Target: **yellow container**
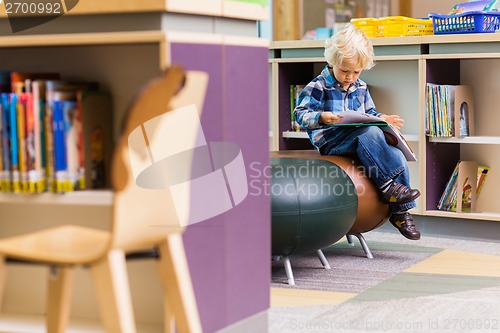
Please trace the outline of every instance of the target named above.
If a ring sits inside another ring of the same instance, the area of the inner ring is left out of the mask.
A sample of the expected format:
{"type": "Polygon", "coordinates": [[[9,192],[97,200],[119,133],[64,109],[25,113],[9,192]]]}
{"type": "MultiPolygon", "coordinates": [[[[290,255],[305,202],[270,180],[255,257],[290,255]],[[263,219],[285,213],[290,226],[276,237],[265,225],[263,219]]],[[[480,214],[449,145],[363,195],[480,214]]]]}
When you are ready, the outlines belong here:
{"type": "Polygon", "coordinates": [[[354,18],[350,20],[351,23],[361,30],[365,32],[366,35],[370,38],[378,37],[376,36],[377,30],[377,23],[376,25],[377,19],[375,18],[354,18]]]}
{"type": "Polygon", "coordinates": [[[377,28],[376,37],[395,37],[412,36],[433,35],[433,25],[432,20],[426,19],[417,19],[401,16],[392,16],[388,17],[382,17],[377,20],[377,28]]]}

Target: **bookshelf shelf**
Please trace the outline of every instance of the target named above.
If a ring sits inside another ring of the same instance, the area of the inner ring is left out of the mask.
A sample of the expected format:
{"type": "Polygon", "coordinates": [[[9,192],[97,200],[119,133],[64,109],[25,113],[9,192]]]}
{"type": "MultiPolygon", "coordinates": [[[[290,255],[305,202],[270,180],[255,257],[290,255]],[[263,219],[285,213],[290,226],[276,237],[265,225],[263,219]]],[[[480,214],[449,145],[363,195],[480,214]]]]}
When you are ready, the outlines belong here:
{"type": "MultiPolygon", "coordinates": [[[[417,154],[418,161],[409,164],[412,186],[420,189],[423,195],[417,203],[417,208],[413,210],[415,214],[465,219],[500,221],[500,207],[495,202],[494,185],[500,183],[500,174],[496,175],[495,170],[500,167],[500,131],[497,127],[496,104],[496,80],[500,75],[500,34],[466,34],[462,35],[450,35],[372,39],[374,46],[376,65],[372,70],[362,72],[361,77],[369,86],[378,111],[389,114],[398,114],[406,121],[402,132],[417,154]],[[430,138],[425,135],[426,83],[457,85],[468,85],[474,87],[475,105],[475,136],[451,138],[430,138]],[[455,213],[436,210],[436,204],[458,160],[470,160],[491,167],[492,172],[488,176],[478,200],[478,210],[484,213],[455,213]]],[[[271,89],[273,95],[271,114],[273,135],[271,145],[271,150],[312,149],[304,133],[290,132],[290,85],[306,84],[319,73],[326,63],[323,57],[324,41],[281,41],[271,43],[270,51],[271,89]],[[288,140],[292,138],[304,140],[288,140]]]]}
{"type": "Polygon", "coordinates": [[[35,35],[37,36],[27,35],[0,36],[0,48],[24,47],[51,46],[64,46],[103,45],[126,44],[131,44],[136,43],[140,44],[151,43],[159,43],[165,41],[165,33],[158,31],[151,31],[139,32],[112,32],[82,33],[77,35],[73,34],[57,34],[35,35]]]}
{"type": "Polygon", "coordinates": [[[0,203],[7,204],[24,204],[28,205],[35,204],[75,205],[90,206],[111,206],[113,199],[113,192],[110,190],[87,190],[85,191],[78,191],[60,194],[52,193],[28,194],[0,193],[0,203]]]}
{"type": "Polygon", "coordinates": [[[435,143],[449,143],[470,144],[483,144],[500,145],[500,136],[470,136],[468,137],[430,137],[428,141],[435,143]]]}
{"type": "Polygon", "coordinates": [[[282,133],[282,137],[285,138],[305,139],[308,139],[308,136],[306,132],[299,132],[289,131],[285,131],[282,133]]]}
{"type": "MultiPolygon", "coordinates": [[[[60,73],[62,80],[98,82],[103,91],[109,91],[112,97],[113,123],[113,139],[117,139],[129,106],[141,88],[172,65],[180,65],[187,71],[202,71],[208,75],[208,92],[204,99],[201,125],[209,141],[228,141],[239,145],[245,154],[245,160],[265,165],[268,161],[268,129],[264,126],[250,127],[245,115],[254,112],[260,120],[268,117],[268,92],[267,87],[268,41],[257,37],[256,20],[269,18],[266,6],[226,2],[230,0],[86,0],[80,2],[67,15],[18,33],[12,32],[4,10],[0,7],[0,59],[3,71],[60,73]],[[236,110],[230,105],[239,105],[236,110]]],[[[189,227],[189,235],[184,241],[189,251],[189,266],[197,294],[197,306],[204,314],[203,331],[216,331],[268,309],[268,298],[262,296],[269,290],[267,261],[270,245],[265,241],[270,227],[269,197],[248,195],[245,204],[231,210],[231,220],[221,215],[212,218],[210,227],[204,221],[189,227]],[[244,260],[257,264],[236,271],[229,269],[242,258],[232,258],[238,246],[255,248],[258,242],[260,251],[248,251],[242,254],[244,260]],[[197,245],[205,239],[212,240],[202,249],[197,245]],[[250,307],[239,304],[237,299],[247,299],[250,307]],[[260,236],[247,238],[248,234],[260,236]],[[212,267],[208,273],[205,267],[212,267]]],[[[69,223],[103,229],[109,229],[113,214],[113,192],[91,190],[59,194],[46,193],[30,195],[26,194],[0,193],[0,234],[2,238],[69,223]]],[[[161,328],[164,318],[160,285],[151,285],[148,280],[155,272],[153,262],[133,264],[129,272],[141,290],[130,290],[138,295],[135,316],[138,323],[150,323],[161,328]]],[[[27,315],[45,312],[44,283],[21,286],[15,270],[10,267],[3,300],[3,310],[14,314],[20,311],[27,315]]],[[[72,309],[71,318],[99,318],[90,284],[85,281],[74,291],[80,305],[72,309]]],[[[76,282],[89,277],[78,272],[76,282]]],[[[140,201],[137,207],[129,207],[140,213],[140,201]]],[[[40,268],[22,267],[37,272],[40,268]]],[[[40,274],[40,283],[47,275],[40,274]]]]}
{"type": "MultiPolygon", "coordinates": [[[[154,12],[160,12],[183,13],[244,19],[253,20],[265,20],[269,19],[269,13],[268,6],[242,2],[243,1],[225,0],[150,0],[146,1],[128,0],[109,0],[105,1],[97,0],[86,0],[81,2],[67,13],[70,15],[109,14],[143,13],[154,12]]],[[[5,8],[3,5],[0,10],[0,17],[7,17],[5,8]]]]}
{"type": "Polygon", "coordinates": [[[429,210],[425,212],[426,217],[427,216],[440,217],[444,217],[460,219],[480,220],[484,220],[500,222],[500,213],[475,212],[464,212],[460,213],[436,210],[429,210]]]}

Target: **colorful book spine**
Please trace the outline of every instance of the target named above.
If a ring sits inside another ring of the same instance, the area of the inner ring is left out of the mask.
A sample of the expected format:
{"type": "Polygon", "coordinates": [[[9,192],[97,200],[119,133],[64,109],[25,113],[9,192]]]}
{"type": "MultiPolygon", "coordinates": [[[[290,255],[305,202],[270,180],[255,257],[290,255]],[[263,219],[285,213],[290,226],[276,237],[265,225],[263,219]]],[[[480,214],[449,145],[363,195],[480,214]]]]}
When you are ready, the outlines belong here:
{"type": "Polygon", "coordinates": [[[1,188],[3,192],[11,192],[11,165],[10,124],[9,118],[10,110],[9,93],[1,93],[0,99],[1,98],[0,102],[2,110],[2,127],[0,135],[1,135],[2,153],[2,175],[0,181],[2,184],[1,188]]]}
{"type": "Polygon", "coordinates": [[[18,96],[14,93],[10,93],[9,118],[10,127],[11,159],[11,179],[12,191],[15,193],[20,193],[21,191],[20,164],[19,166],[19,146],[18,135],[17,112],[18,96]]]}
{"type": "Polygon", "coordinates": [[[23,164],[22,183],[23,192],[32,193],[37,193],[37,181],[38,183],[36,168],[36,155],[34,143],[35,138],[33,104],[33,97],[31,92],[27,92],[19,94],[19,112],[24,112],[23,141],[23,145],[20,151],[20,156],[23,156],[24,162],[23,164]]]}
{"type": "MultiPolygon", "coordinates": [[[[53,104],[53,129],[54,145],[55,167],[55,192],[67,192],[73,190],[69,169],[68,143],[67,139],[69,128],[68,121],[69,123],[69,112],[73,113],[76,108],[76,103],[74,100],[56,99],[53,104]]],[[[73,152],[71,158],[75,157],[73,152]]],[[[74,150],[70,148],[72,152],[74,150]]]]}
{"type": "Polygon", "coordinates": [[[46,190],[45,173],[45,140],[44,121],[43,121],[45,113],[45,85],[43,80],[35,80],[31,83],[33,98],[32,102],[33,114],[33,140],[34,154],[35,158],[34,163],[35,192],[38,193],[42,192],[46,190]]]}

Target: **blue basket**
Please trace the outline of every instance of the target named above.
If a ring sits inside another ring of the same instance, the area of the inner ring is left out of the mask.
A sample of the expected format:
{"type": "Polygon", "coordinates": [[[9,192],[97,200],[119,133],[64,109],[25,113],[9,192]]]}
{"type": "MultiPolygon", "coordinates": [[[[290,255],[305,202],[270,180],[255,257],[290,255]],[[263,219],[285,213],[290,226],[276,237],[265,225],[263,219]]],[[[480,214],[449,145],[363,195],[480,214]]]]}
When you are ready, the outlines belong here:
{"type": "Polygon", "coordinates": [[[493,33],[500,29],[500,13],[496,11],[474,11],[455,15],[445,15],[433,13],[429,14],[429,16],[433,22],[434,35],[445,34],[455,34],[478,33],[493,33]]]}

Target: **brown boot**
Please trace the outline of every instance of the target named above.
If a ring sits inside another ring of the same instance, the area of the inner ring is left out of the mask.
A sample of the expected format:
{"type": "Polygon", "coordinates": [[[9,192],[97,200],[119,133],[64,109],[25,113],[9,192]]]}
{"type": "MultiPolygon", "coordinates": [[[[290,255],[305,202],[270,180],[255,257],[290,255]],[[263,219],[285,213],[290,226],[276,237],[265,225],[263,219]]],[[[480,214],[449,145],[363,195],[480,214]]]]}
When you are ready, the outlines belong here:
{"type": "Polygon", "coordinates": [[[382,200],[385,203],[391,203],[402,204],[410,202],[414,200],[420,196],[420,191],[416,189],[411,189],[404,185],[393,181],[388,187],[385,191],[381,192],[382,200]]]}
{"type": "Polygon", "coordinates": [[[396,227],[400,232],[403,236],[411,240],[416,240],[420,239],[420,233],[414,223],[412,216],[409,212],[404,212],[402,213],[396,213],[391,215],[389,219],[392,225],[396,227]]]}

